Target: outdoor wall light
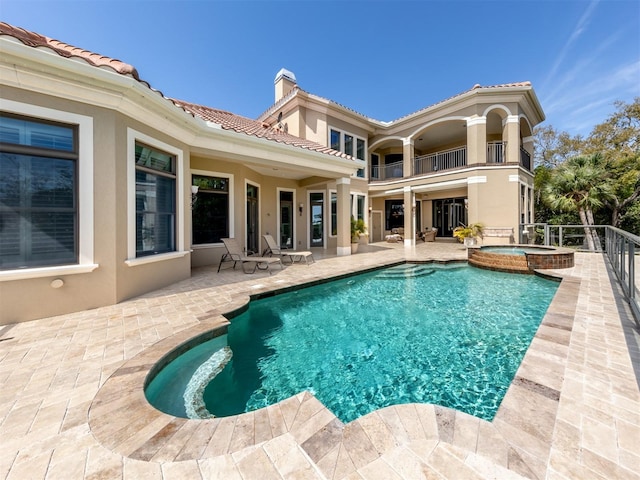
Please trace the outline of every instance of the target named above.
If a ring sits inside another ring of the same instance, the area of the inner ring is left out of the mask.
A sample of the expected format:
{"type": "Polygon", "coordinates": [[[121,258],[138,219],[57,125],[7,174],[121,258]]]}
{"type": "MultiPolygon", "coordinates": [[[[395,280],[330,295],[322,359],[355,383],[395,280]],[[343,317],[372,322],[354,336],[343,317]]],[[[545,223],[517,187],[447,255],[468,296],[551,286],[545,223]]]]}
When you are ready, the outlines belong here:
{"type": "Polygon", "coordinates": [[[193,208],[197,200],[197,196],[199,188],[200,187],[196,185],[192,185],[191,188],[191,208],[193,208]]]}
{"type": "Polygon", "coordinates": [[[300,203],[299,206],[299,215],[302,216],[303,210],[303,203],[300,203]]]}

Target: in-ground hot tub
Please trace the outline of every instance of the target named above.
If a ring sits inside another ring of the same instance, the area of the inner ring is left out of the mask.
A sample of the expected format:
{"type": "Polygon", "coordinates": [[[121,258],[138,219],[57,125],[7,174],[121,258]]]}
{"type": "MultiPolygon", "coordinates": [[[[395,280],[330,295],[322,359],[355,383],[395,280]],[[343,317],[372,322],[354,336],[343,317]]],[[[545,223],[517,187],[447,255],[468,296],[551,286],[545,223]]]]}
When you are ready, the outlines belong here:
{"type": "Polygon", "coordinates": [[[537,269],[554,269],[569,268],[574,266],[574,251],[569,249],[555,247],[528,245],[511,245],[507,246],[485,246],[468,248],[468,258],[469,264],[480,268],[516,273],[532,273],[537,269]]]}

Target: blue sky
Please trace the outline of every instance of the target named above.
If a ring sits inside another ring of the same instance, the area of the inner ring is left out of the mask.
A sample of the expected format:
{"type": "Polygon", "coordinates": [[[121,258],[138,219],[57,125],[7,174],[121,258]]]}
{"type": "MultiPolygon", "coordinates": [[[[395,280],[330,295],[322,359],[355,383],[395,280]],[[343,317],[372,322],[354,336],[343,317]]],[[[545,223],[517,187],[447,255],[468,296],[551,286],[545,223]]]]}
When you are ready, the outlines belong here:
{"type": "Polygon", "coordinates": [[[548,119],[543,123],[574,135],[586,135],[615,110],[614,100],[629,102],[640,95],[640,2],[623,0],[399,1],[347,1],[301,0],[294,1],[140,0],[64,1],[0,0],[0,20],[135,65],[141,77],[166,95],[255,118],[274,102],[274,75],[283,67],[295,73],[301,88],[379,120],[390,121],[464,91],[478,83],[484,86],[530,80],[548,119]]]}

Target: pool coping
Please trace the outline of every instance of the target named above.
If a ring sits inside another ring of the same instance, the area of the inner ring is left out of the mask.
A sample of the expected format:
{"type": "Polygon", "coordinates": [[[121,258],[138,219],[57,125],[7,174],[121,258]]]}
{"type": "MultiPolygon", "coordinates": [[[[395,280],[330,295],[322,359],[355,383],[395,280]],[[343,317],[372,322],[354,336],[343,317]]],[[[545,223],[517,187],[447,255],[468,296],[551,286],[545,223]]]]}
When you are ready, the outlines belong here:
{"type": "MultiPolygon", "coordinates": [[[[196,337],[225,329],[229,323],[223,314],[245,308],[252,297],[271,294],[277,287],[266,285],[248,288],[243,292],[236,292],[230,302],[199,316],[200,323],[162,340],[125,362],[106,381],[95,396],[89,409],[89,426],[94,436],[103,446],[123,456],[138,460],[160,462],[205,459],[250,450],[276,438],[293,438],[295,442],[328,478],[341,478],[336,471],[336,462],[330,458],[339,446],[350,451],[354,470],[371,462],[400,446],[444,442],[489,468],[507,470],[528,478],[543,478],[546,473],[581,280],[555,272],[538,272],[544,276],[561,280],[559,287],[492,422],[487,422],[458,411],[430,404],[403,404],[378,410],[345,425],[312,395],[306,391],[269,407],[241,415],[203,420],[191,420],[172,416],[159,411],[149,404],[144,395],[143,387],[153,367],[175,348],[185,348],[196,337]]],[[[374,268],[413,261],[382,263],[374,268]]],[[[312,284],[328,280],[323,278],[301,283],[312,284]]],[[[280,289],[297,288],[293,283],[280,289]]]]}

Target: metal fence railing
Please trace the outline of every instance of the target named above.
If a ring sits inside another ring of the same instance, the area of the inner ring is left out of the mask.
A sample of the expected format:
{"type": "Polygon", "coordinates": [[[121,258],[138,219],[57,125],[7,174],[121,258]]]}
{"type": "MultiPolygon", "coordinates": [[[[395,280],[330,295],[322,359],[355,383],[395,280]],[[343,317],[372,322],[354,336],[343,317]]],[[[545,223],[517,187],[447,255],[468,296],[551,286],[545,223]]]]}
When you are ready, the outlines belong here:
{"type": "Polygon", "coordinates": [[[382,180],[394,178],[403,178],[403,161],[380,165],[375,165],[371,167],[370,176],[371,180],[382,180]]]}
{"type": "Polygon", "coordinates": [[[521,244],[534,244],[572,248],[581,251],[601,252],[606,255],[632,310],[636,322],[640,327],[640,237],[615,227],[604,225],[587,226],[579,225],[551,225],[543,223],[521,224],[519,237],[521,244]]]}
{"type": "Polygon", "coordinates": [[[466,147],[456,148],[415,157],[413,164],[414,171],[414,175],[424,174],[467,166],[467,160],[466,155],[467,151],[466,147]]]}

